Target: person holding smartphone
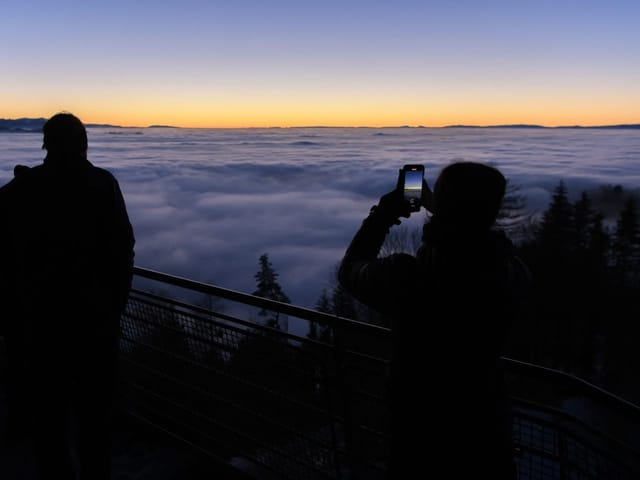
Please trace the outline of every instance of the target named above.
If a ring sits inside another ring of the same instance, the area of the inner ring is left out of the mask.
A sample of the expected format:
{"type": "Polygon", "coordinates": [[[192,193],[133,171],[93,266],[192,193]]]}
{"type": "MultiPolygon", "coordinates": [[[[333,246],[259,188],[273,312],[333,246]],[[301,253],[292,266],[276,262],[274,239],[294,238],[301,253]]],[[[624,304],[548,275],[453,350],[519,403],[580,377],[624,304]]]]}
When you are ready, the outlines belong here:
{"type": "Polygon", "coordinates": [[[422,478],[438,473],[441,478],[477,478],[512,479],[516,477],[511,440],[508,398],[499,361],[510,324],[523,308],[530,280],[529,271],[516,255],[512,244],[503,233],[493,229],[506,188],[506,179],[497,169],[480,163],[458,162],[446,166],[439,175],[432,192],[424,179],[422,166],[407,165],[399,173],[397,188],[381,197],[352,240],[338,270],[341,285],[358,300],[389,317],[392,322],[393,351],[390,365],[389,394],[391,447],[387,478],[422,478]],[[390,228],[422,207],[432,214],[423,229],[422,245],[416,255],[400,253],[377,259],[379,251],[390,228]],[[414,201],[419,190],[419,202],[414,201]],[[416,175],[421,182],[416,186],[416,175]]]}

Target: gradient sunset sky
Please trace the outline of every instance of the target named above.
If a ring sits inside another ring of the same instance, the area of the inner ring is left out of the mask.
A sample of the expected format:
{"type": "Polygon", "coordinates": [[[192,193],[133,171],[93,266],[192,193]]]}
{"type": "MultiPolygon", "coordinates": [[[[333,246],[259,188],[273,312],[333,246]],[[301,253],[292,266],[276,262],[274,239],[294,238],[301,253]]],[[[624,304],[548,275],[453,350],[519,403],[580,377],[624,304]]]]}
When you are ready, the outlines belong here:
{"type": "Polygon", "coordinates": [[[0,118],[47,117],[61,110],[72,111],[85,122],[143,126],[165,124],[189,127],[244,127],[321,125],[344,126],[369,126],[531,123],[549,125],[640,123],[640,0],[508,0],[377,1],[343,0],[219,0],[11,1],[0,0],[0,118]]]}

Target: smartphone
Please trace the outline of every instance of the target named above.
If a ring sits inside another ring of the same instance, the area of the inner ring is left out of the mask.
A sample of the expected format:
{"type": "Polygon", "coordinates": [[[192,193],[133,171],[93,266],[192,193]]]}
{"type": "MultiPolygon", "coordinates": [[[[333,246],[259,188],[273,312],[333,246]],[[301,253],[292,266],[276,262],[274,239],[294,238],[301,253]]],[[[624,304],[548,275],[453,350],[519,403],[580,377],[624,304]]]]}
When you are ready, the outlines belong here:
{"type": "Polygon", "coordinates": [[[409,203],[411,211],[419,211],[422,203],[422,191],[424,172],[424,165],[404,165],[402,169],[403,179],[403,191],[405,200],[409,203]]]}

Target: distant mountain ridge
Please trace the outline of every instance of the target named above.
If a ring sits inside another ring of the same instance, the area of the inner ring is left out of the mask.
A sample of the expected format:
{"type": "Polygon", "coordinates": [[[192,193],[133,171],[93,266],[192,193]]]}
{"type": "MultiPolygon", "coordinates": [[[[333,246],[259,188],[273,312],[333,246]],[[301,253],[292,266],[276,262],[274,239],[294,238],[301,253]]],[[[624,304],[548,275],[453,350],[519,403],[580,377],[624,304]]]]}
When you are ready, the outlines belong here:
{"type": "Polygon", "coordinates": [[[517,124],[495,125],[489,125],[485,126],[477,125],[449,125],[442,128],[502,128],[525,129],[531,128],[532,129],[640,129],[640,124],[618,124],[610,125],[588,126],[577,125],[557,126],[547,126],[532,124],[517,124]]]}
{"type": "MultiPolygon", "coordinates": [[[[461,124],[457,125],[449,125],[439,128],[478,128],[487,129],[498,128],[521,129],[640,129],[640,124],[618,124],[612,125],[590,126],[572,125],[551,127],[533,124],[519,124],[489,125],[485,126],[479,125],[470,125],[461,124]]],[[[17,119],[0,119],[0,132],[22,132],[31,133],[35,132],[40,133],[46,120],[45,118],[19,118],[17,119]]],[[[108,124],[91,124],[86,124],[87,127],[100,128],[181,128],[168,125],[151,125],[147,127],[123,127],[118,125],[108,124]]],[[[424,126],[416,127],[403,126],[394,128],[425,128],[424,126]]]]}
{"type": "MultiPolygon", "coordinates": [[[[47,119],[45,118],[30,118],[8,119],[1,118],[0,121],[0,132],[31,133],[38,133],[42,132],[42,128],[47,119]]],[[[118,125],[108,124],[100,124],[90,123],[85,126],[96,128],[142,128],[140,127],[123,127],[118,125]]],[[[145,128],[179,128],[165,125],[152,125],[145,128]]]]}
{"type": "Polygon", "coordinates": [[[0,132],[4,131],[17,132],[41,132],[43,124],[45,123],[46,119],[42,118],[21,118],[17,119],[0,119],[0,132]]]}

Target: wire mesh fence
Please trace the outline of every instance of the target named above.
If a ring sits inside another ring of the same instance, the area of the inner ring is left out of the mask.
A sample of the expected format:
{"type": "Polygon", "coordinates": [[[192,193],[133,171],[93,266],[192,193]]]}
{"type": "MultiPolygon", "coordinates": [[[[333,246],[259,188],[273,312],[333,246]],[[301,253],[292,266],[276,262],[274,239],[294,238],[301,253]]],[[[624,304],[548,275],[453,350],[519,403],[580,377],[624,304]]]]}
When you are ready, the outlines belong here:
{"type": "MultiPolygon", "coordinates": [[[[220,462],[253,472],[259,479],[384,479],[389,450],[387,431],[386,373],[390,351],[390,330],[146,270],[136,269],[136,276],[159,283],[168,294],[150,293],[157,288],[134,289],[121,323],[121,404],[133,417],[220,462]],[[173,288],[208,296],[203,305],[176,299],[173,288]],[[287,324],[296,328],[277,328],[287,324]]],[[[640,478],[640,408],[568,374],[505,358],[513,404],[513,431],[518,480],[628,480],[640,478]]],[[[0,336],[0,418],[6,417],[5,382],[8,370],[4,338],[0,336]]]]}
{"type": "MultiPolygon", "coordinates": [[[[158,273],[137,269],[137,275],[215,297],[206,308],[141,290],[133,290],[122,324],[122,394],[127,410],[217,460],[261,471],[264,478],[301,479],[384,478],[389,446],[386,430],[388,415],[384,393],[390,341],[389,330],[158,273]],[[304,322],[308,327],[295,334],[274,326],[285,322],[289,324],[304,322]],[[277,322],[266,322],[260,312],[266,311],[277,322]]],[[[621,442],[559,408],[548,407],[537,397],[536,402],[514,399],[513,428],[519,479],[640,479],[639,457],[627,437],[621,442]]],[[[566,377],[507,360],[511,377],[529,378],[534,370],[540,382],[570,384],[566,377]]],[[[640,417],[632,409],[624,414],[630,429],[640,425],[640,417]]],[[[528,395],[536,386],[514,381],[517,394],[528,395]]],[[[617,410],[615,399],[608,399],[606,409],[617,410]]]]}
{"type": "MultiPolygon", "coordinates": [[[[143,291],[133,291],[122,323],[121,347],[123,395],[126,407],[226,462],[251,462],[283,479],[345,478],[356,470],[365,478],[383,478],[388,442],[385,435],[387,414],[383,395],[388,353],[380,345],[388,344],[388,331],[313,312],[307,322],[324,321],[322,333],[315,336],[290,334],[280,329],[218,311],[213,311],[143,291]],[[362,328],[367,328],[368,336],[362,336],[362,328]]],[[[290,319],[310,316],[309,311],[288,306],[286,312],[275,312],[290,319]]],[[[257,304],[244,311],[248,319],[265,307],[276,310],[280,305],[264,305],[259,298],[257,304]]]]}

